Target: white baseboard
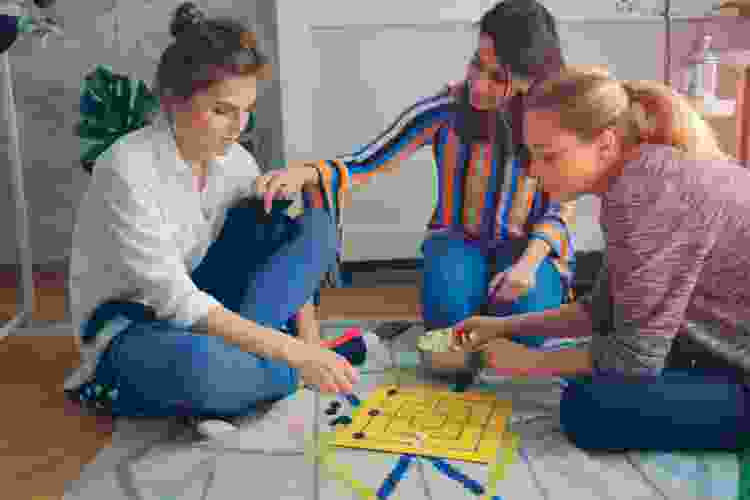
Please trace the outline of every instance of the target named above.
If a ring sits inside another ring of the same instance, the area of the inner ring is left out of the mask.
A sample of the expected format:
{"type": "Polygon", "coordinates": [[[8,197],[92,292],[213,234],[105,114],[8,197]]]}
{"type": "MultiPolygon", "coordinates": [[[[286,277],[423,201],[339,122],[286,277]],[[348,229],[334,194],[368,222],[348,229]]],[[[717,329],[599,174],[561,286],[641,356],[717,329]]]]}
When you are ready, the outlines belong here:
{"type": "Polygon", "coordinates": [[[32,324],[12,331],[9,336],[72,336],[74,332],[72,324],[65,322],[37,322],[36,324],[32,324]]]}

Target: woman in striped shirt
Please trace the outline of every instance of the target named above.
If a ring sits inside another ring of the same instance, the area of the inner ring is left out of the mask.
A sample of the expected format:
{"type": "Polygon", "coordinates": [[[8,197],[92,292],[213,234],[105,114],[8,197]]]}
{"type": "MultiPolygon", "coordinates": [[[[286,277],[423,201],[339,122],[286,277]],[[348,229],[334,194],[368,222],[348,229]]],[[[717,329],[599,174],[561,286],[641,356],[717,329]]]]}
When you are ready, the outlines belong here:
{"type": "MultiPolygon", "coordinates": [[[[256,189],[270,201],[278,193],[288,194],[303,189],[306,205],[339,210],[352,186],[363,185],[378,173],[392,170],[422,147],[431,146],[439,176],[438,199],[422,248],[424,259],[424,277],[421,297],[424,322],[428,330],[450,327],[483,309],[501,316],[556,307],[570,299],[574,257],[572,234],[573,203],[558,204],[547,197],[536,181],[525,173],[526,156],[521,142],[521,111],[526,91],[563,67],[563,60],[554,19],[542,5],[532,0],[505,0],[483,15],[480,24],[480,47],[470,63],[466,80],[410,107],[375,140],[353,155],[294,166],[259,177],[256,189]]],[[[542,339],[527,337],[517,339],[529,345],[538,345],[542,339]]]]}
{"type": "Polygon", "coordinates": [[[746,447],[750,429],[746,376],[706,350],[697,349],[691,338],[708,330],[714,338],[733,337],[739,347],[747,343],[750,296],[747,285],[750,274],[750,173],[721,151],[711,130],[686,100],[667,87],[653,82],[618,82],[604,74],[573,73],[545,83],[527,104],[526,139],[532,152],[531,173],[539,175],[552,198],[562,201],[590,193],[602,198],[601,224],[606,235],[606,266],[591,298],[553,310],[508,319],[472,318],[463,325],[471,334],[462,349],[482,349],[493,353],[499,370],[517,374],[568,375],[593,374],[591,383],[573,383],[564,393],[561,405],[561,423],[572,441],[586,449],[734,449],[746,447]],[[538,353],[501,338],[531,332],[546,336],[569,336],[571,331],[593,338],[589,349],[538,353]]]}

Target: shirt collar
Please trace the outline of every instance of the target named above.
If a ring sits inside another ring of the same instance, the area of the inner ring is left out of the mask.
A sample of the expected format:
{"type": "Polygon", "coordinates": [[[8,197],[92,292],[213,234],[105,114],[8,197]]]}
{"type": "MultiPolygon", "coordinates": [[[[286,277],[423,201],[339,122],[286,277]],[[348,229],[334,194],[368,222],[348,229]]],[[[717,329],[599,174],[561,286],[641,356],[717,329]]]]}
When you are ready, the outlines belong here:
{"type": "MultiPolygon", "coordinates": [[[[164,166],[171,165],[173,171],[179,174],[185,174],[192,171],[191,165],[181,158],[170,122],[164,113],[159,113],[153,120],[152,125],[158,139],[160,158],[164,166]]],[[[209,161],[209,176],[218,171],[237,145],[233,144],[228,153],[223,159],[216,159],[209,161]]]]}

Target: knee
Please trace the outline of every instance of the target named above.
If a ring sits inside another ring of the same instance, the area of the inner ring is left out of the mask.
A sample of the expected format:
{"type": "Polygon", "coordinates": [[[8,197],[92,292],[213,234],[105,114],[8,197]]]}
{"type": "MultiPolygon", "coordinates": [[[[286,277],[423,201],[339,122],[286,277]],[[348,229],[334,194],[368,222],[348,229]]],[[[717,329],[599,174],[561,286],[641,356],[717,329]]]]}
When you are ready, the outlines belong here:
{"type": "MultiPolygon", "coordinates": [[[[471,246],[461,240],[440,235],[429,239],[424,242],[422,249],[424,257],[424,271],[423,276],[425,286],[434,287],[454,287],[460,284],[465,287],[476,288],[486,280],[486,260],[480,249],[471,246]]],[[[450,293],[447,289],[444,293],[450,293]]]]}
{"type": "Polygon", "coordinates": [[[228,369],[207,370],[193,376],[189,382],[191,384],[190,399],[195,408],[203,413],[231,415],[239,415],[259,402],[284,398],[296,391],[299,383],[299,377],[296,371],[284,363],[266,360],[245,352],[249,358],[237,362],[238,366],[232,367],[232,359],[225,360],[228,369]]]}
{"type": "Polygon", "coordinates": [[[428,278],[423,278],[421,295],[423,320],[427,329],[448,328],[463,320],[472,314],[484,300],[484,296],[480,290],[472,290],[459,282],[452,282],[443,275],[442,279],[428,278]]]}
{"type": "Polygon", "coordinates": [[[589,386],[574,383],[565,388],[562,394],[560,405],[560,425],[562,433],[570,443],[582,450],[593,450],[597,448],[595,436],[600,435],[602,430],[596,428],[606,423],[594,417],[597,405],[589,386]]]}
{"type": "Polygon", "coordinates": [[[332,217],[326,210],[317,208],[306,208],[303,214],[299,216],[296,220],[302,234],[310,237],[315,241],[320,242],[326,251],[333,252],[337,251],[338,247],[338,235],[336,225],[332,217]]]}
{"type": "Polygon", "coordinates": [[[454,325],[476,311],[486,300],[487,274],[486,262],[480,250],[469,246],[462,240],[441,236],[427,239],[423,245],[424,265],[422,281],[422,312],[426,328],[444,328],[454,325]]]}

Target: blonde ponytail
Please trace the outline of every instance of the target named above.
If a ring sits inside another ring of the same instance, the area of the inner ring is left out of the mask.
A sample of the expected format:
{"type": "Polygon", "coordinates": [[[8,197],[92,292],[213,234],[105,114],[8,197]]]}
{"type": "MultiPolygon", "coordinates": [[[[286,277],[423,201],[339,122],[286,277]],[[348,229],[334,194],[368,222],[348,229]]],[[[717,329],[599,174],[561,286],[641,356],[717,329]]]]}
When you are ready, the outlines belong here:
{"type": "Polygon", "coordinates": [[[625,138],[632,143],[646,143],[670,145],[684,152],[690,157],[710,159],[727,159],[731,158],[721,148],[713,130],[686,98],[664,84],[652,81],[624,81],[622,85],[630,101],[630,106],[624,118],[623,126],[631,134],[625,138]]]}
{"type": "Polygon", "coordinates": [[[713,130],[695,110],[688,100],[666,85],[651,81],[630,81],[620,82],[610,77],[606,69],[599,67],[569,67],[557,77],[542,83],[527,100],[527,109],[552,109],[558,112],[562,128],[573,132],[583,140],[592,140],[606,128],[613,127],[618,129],[625,145],[631,146],[643,143],[670,145],[680,150],[692,158],[729,159],[728,155],[721,150],[713,130]]]}

